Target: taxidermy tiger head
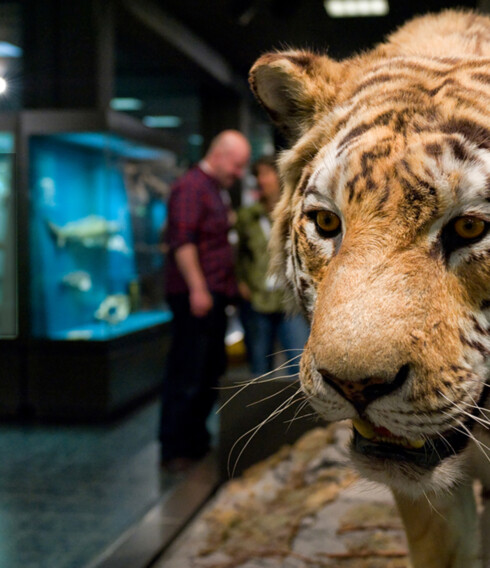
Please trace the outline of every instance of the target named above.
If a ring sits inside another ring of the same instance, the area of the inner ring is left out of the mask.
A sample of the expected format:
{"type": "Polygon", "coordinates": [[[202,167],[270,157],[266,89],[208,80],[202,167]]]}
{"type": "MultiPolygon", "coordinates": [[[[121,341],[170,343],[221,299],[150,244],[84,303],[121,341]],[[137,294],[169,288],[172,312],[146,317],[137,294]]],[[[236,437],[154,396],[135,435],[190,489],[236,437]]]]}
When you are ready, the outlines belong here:
{"type": "Polygon", "coordinates": [[[484,452],[489,421],[488,377],[490,288],[490,19],[469,13],[449,11],[413,20],[372,51],[341,62],[303,50],[264,54],[251,69],[251,88],[274,122],[292,142],[279,159],[284,191],[276,212],[271,247],[275,272],[286,282],[311,322],[311,333],[302,357],[300,378],[303,391],[326,421],[353,419],[354,434],[351,446],[353,460],[365,475],[409,494],[446,489],[467,476],[469,463],[484,452]]]}

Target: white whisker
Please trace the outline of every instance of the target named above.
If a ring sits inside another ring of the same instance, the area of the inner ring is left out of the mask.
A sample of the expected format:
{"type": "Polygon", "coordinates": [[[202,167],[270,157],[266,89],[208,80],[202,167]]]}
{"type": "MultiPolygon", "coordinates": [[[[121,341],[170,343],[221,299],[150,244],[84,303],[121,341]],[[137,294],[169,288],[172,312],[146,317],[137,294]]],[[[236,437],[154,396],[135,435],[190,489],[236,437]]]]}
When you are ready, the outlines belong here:
{"type": "MultiPolygon", "coordinates": [[[[465,410],[459,406],[458,402],[453,401],[446,396],[441,391],[441,394],[445,399],[453,404],[457,408],[459,412],[472,419],[478,423],[482,425],[487,427],[490,426],[490,422],[488,420],[484,420],[481,418],[465,410]]],[[[449,414],[445,413],[449,416],[451,416],[449,414]]],[[[465,401],[460,401],[463,402],[465,401]]]]}
{"type": "Polygon", "coordinates": [[[445,518],[440,511],[439,512],[435,506],[434,506],[424,489],[423,494],[427,501],[431,510],[436,514],[442,519],[445,520],[445,518]]]}
{"type": "MultiPolygon", "coordinates": [[[[215,387],[219,390],[228,390],[255,385],[264,384],[276,381],[283,378],[290,378],[295,381],[299,380],[296,378],[293,379],[298,373],[291,375],[291,374],[276,376],[278,375],[274,375],[268,378],[261,378],[266,375],[261,375],[255,378],[251,378],[238,380],[232,385],[226,385],[215,387]]],[[[289,368],[293,368],[295,365],[285,367],[281,370],[286,370],[289,368]]],[[[276,372],[280,369],[275,369],[274,372],[276,372]]]]}
{"type": "Polygon", "coordinates": [[[466,434],[470,440],[471,440],[477,445],[488,462],[490,463],[490,455],[484,450],[488,450],[490,453],[490,448],[484,444],[484,443],[477,439],[474,435],[467,427],[463,422],[458,421],[459,425],[462,427],[464,431],[460,433],[466,434]]]}
{"type": "Polygon", "coordinates": [[[288,428],[292,423],[308,418],[313,417],[320,418],[317,412],[311,412],[306,414],[297,416],[286,421],[284,422],[288,424],[288,428]]]}
{"type": "Polygon", "coordinates": [[[257,425],[250,429],[239,437],[235,442],[230,450],[228,457],[227,468],[230,476],[230,463],[232,454],[236,446],[242,439],[250,434],[250,436],[241,449],[235,461],[235,464],[231,472],[231,476],[233,477],[240,459],[243,453],[253,439],[263,426],[279,415],[293,404],[295,397],[302,393],[298,390],[290,397],[284,401],[268,416],[257,425]]]}
{"type": "Polygon", "coordinates": [[[304,349],[303,348],[299,349],[297,348],[295,349],[291,348],[289,349],[285,349],[273,352],[268,356],[273,356],[288,353],[299,351],[300,353],[290,360],[290,361],[301,357],[303,353],[304,349]]]}
{"type": "Polygon", "coordinates": [[[292,358],[273,370],[247,382],[241,386],[242,385],[237,385],[237,391],[227,400],[218,408],[218,413],[222,411],[232,400],[247,388],[253,384],[257,384],[263,378],[269,376],[270,378],[269,380],[278,380],[278,377],[274,374],[281,370],[287,369],[289,364],[296,358],[292,358]],[[274,375],[271,378],[270,375],[274,375]]]}
{"type": "MultiPolygon", "coordinates": [[[[456,420],[458,427],[454,426],[451,428],[455,431],[466,436],[476,444],[482,452],[486,459],[490,462],[490,455],[484,450],[488,450],[490,453],[490,448],[482,442],[476,438],[469,428],[460,420],[456,420]]],[[[449,413],[443,413],[447,415],[449,413]]]]}
{"type": "Polygon", "coordinates": [[[294,383],[289,383],[281,389],[271,394],[248,404],[247,407],[250,407],[261,403],[267,400],[271,399],[280,394],[281,394],[295,385],[294,383]]]}
{"type": "Polygon", "coordinates": [[[456,452],[453,446],[452,445],[445,437],[442,433],[438,432],[437,434],[438,436],[442,441],[449,449],[454,455],[456,452]]]}
{"type": "Polygon", "coordinates": [[[490,410],[481,407],[473,397],[471,393],[467,393],[473,403],[472,405],[471,403],[464,401],[462,401],[463,404],[478,411],[485,420],[489,420],[488,421],[490,427],[490,410]],[[487,413],[489,414],[484,414],[487,413]]]}
{"type": "Polygon", "coordinates": [[[317,416],[317,412],[310,412],[306,414],[303,415],[299,415],[300,411],[301,413],[305,407],[309,405],[309,401],[306,397],[301,401],[292,418],[284,422],[289,425],[288,426],[288,430],[289,428],[293,422],[312,416],[317,416]]]}

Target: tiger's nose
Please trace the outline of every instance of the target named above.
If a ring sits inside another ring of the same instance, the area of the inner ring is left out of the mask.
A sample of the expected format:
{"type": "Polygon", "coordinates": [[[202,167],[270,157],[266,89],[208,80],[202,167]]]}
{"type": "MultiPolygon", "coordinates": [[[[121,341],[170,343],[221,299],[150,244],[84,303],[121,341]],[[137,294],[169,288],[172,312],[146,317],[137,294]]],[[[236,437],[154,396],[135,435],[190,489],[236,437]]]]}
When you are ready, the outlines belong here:
{"type": "Polygon", "coordinates": [[[403,385],[408,377],[409,371],[409,365],[403,365],[392,380],[376,377],[369,377],[354,381],[346,380],[337,377],[325,369],[318,369],[325,383],[335,390],[348,401],[353,404],[356,409],[361,412],[372,402],[397,390],[403,385]]]}

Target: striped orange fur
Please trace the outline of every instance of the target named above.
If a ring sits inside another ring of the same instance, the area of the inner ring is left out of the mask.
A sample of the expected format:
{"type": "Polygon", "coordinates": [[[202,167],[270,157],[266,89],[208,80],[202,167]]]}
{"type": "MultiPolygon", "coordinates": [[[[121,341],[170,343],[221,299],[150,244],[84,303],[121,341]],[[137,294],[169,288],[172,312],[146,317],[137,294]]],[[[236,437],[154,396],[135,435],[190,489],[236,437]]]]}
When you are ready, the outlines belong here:
{"type": "Polygon", "coordinates": [[[367,477],[391,486],[406,526],[414,568],[482,568],[490,566],[490,508],[484,498],[490,494],[490,230],[490,18],[476,13],[450,10],[414,19],[370,51],[340,62],[302,49],[265,54],[251,67],[250,86],[266,111],[292,144],[279,158],[284,192],[275,212],[272,242],[273,268],[311,320],[311,334],[302,356],[300,382],[313,407],[328,421],[351,419],[355,427],[351,449],[352,462],[367,477]],[[483,513],[477,518],[472,479],[479,478],[483,489],[483,513]]]}

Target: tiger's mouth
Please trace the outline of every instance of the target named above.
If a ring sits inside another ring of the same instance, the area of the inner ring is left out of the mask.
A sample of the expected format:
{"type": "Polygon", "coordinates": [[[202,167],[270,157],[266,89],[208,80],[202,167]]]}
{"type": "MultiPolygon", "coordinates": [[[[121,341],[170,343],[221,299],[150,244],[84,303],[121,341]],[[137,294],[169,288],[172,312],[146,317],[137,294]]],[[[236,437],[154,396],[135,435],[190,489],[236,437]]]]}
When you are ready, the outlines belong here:
{"type": "Polygon", "coordinates": [[[426,469],[433,469],[445,459],[458,453],[465,448],[469,437],[463,433],[457,432],[448,433],[437,438],[423,438],[409,439],[395,435],[385,428],[376,426],[365,419],[353,419],[354,435],[352,444],[354,451],[369,457],[385,460],[404,462],[408,462],[426,469]]]}

